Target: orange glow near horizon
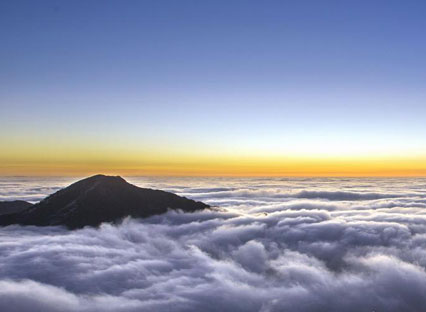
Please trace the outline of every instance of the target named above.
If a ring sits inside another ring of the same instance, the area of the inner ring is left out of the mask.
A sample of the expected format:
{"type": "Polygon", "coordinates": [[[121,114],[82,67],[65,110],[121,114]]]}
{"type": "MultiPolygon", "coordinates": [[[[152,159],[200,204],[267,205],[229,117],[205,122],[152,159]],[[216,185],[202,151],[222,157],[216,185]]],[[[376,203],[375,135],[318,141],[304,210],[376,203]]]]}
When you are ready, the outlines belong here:
{"type": "Polygon", "coordinates": [[[258,176],[333,177],[373,177],[377,176],[390,177],[426,177],[426,148],[420,145],[388,144],[357,142],[349,140],[332,141],[332,139],[315,142],[314,137],[303,144],[274,143],[261,145],[268,140],[251,140],[247,142],[210,141],[196,142],[181,140],[175,142],[150,140],[126,140],[127,136],[98,139],[80,136],[72,140],[64,134],[63,138],[49,137],[0,135],[0,146],[4,146],[0,153],[0,176],[84,176],[101,173],[128,176],[258,176]]]}
{"type": "Polygon", "coordinates": [[[165,157],[156,159],[152,158],[121,158],[104,159],[88,158],[84,160],[78,158],[61,160],[53,159],[38,159],[34,160],[28,159],[3,160],[0,165],[0,175],[7,176],[82,176],[100,173],[130,176],[251,176],[337,177],[405,177],[426,177],[426,157],[415,157],[409,158],[393,157],[357,158],[343,157],[339,158],[335,157],[312,158],[296,157],[235,157],[231,158],[209,157],[189,157],[185,158],[176,156],[169,159],[165,157]]]}

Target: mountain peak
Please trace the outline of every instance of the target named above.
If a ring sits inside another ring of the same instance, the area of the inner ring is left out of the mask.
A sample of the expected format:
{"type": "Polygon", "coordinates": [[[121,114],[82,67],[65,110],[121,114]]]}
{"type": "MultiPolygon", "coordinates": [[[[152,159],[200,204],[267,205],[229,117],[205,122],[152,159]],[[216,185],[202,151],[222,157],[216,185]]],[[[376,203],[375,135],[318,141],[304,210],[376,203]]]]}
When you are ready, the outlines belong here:
{"type": "Polygon", "coordinates": [[[121,181],[126,182],[121,176],[114,176],[101,174],[98,174],[91,176],[76,182],[77,183],[85,181],[110,181],[117,180],[121,181]]]}
{"type": "Polygon", "coordinates": [[[102,174],[98,174],[83,179],[78,181],[71,185],[79,185],[84,186],[96,184],[110,184],[123,183],[128,184],[128,182],[120,176],[111,176],[102,174]]]}
{"type": "Polygon", "coordinates": [[[79,228],[87,225],[96,226],[104,222],[116,222],[127,216],[141,218],[163,213],[170,209],[179,209],[186,212],[193,212],[210,206],[169,192],[138,187],[129,183],[120,176],[110,176],[99,174],[78,181],[46,198],[22,212],[2,218],[0,216],[0,225],[6,225],[16,223],[26,225],[64,225],[70,228],[79,228]]]}

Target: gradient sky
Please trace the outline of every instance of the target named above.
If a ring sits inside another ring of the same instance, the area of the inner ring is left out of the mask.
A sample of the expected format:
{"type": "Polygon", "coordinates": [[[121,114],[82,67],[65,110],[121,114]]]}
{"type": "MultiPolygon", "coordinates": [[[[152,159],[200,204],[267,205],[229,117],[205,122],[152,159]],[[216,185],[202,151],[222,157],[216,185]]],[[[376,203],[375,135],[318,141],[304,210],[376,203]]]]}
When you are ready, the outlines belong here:
{"type": "Polygon", "coordinates": [[[0,1],[0,175],[38,174],[74,175],[98,172],[128,174],[219,175],[426,175],[426,42],[424,34],[426,27],[426,1],[166,1],[18,1],[0,1]]]}

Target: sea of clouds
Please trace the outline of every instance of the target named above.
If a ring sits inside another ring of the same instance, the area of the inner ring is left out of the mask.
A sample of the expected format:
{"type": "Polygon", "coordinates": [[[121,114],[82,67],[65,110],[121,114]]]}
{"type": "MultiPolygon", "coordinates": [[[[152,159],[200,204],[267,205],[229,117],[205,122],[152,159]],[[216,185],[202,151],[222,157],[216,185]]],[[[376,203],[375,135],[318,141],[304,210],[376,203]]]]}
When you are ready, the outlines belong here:
{"type": "MultiPolygon", "coordinates": [[[[100,228],[88,228],[72,231],[59,227],[8,226],[0,229],[0,311],[263,311],[339,311],[426,311],[426,179],[282,179],[186,178],[176,179],[154,178],[128,178],[129,182],[142,186],[168,190],[215,206],[214,210],[189,214],[172,211],[166,214],[142,220],[127,219],[120,225],[103,224],[100,228]]],[[[23,199],[35,201],[70,183],[74,179],[1,178],[0,183],[0,200],[23,199]]]]}

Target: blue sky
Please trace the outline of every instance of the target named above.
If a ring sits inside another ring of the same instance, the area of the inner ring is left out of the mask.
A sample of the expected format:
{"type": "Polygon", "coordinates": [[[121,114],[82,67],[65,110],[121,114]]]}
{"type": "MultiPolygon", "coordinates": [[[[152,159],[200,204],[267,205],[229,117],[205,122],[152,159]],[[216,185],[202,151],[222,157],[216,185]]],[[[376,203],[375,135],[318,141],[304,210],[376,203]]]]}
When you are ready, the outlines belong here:
{"type": "Polygon", "coordinates": [[[0,6],[0,95],[0,144],[68,144],[70,148],[84,142],[88,145],[101,146],[112,143],[132,149],[139,145],[150,149],[161,148],[167,154],[167,146],[175,150],[192,148],[215,152],[220,151],[238,154],[334,154],[396,153],[409,154],[426,152],[424,118],[426,111],[426,43],[424,39],[426,2],[421,1],[1,1],[0,6]]]}

